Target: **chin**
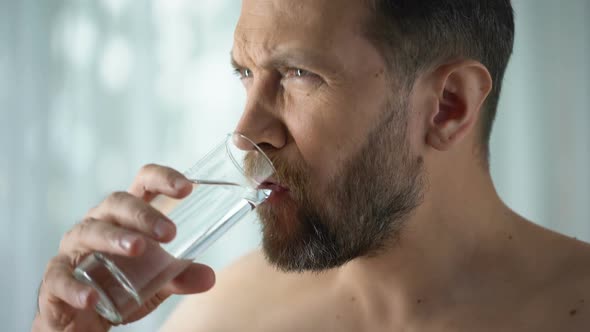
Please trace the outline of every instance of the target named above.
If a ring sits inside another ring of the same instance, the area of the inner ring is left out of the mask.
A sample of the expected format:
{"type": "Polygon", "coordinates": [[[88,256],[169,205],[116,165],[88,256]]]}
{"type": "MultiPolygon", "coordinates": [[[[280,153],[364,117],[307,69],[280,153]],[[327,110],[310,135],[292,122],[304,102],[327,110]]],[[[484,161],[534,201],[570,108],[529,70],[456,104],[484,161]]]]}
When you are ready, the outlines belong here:
{"type": "Polygon", "coordinates": [[[340,266],[356,257],[357,252],[339,242],[335,235],[329,232],[323,224],[298,217],[295,213],[279,219],[263,218],[262,248],[268,262],[284,272],[304,272],[308,271],[319,272],[340,266]]]}

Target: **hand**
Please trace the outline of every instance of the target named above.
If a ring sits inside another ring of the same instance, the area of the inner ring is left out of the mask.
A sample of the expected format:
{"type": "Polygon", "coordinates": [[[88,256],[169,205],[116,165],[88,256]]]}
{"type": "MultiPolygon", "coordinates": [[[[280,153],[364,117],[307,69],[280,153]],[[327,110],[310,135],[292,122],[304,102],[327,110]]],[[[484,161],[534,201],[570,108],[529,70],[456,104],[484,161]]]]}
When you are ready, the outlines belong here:
{"type": "MultiPolygon", "coordinates": [[[[175,224],[148,203],[159,194],[176,198],[186,197],[192,190],[192,183],[176,170],[156,165],[147,165],[142,168],[128,192],[117,192],[112,194],[96,207],[90,210],[82,221],[65,234],[60,244],[58,255],[53,258],[47,266],[40,289],[38,301],[39,310],[33,323],[33,331],[103,332],[110,330],[111,323],[93,311],[99,295],[93,288],[76,280],[72,274],[75,267],[89,254],[96,251],[123,256],[137,256],[142,254],[148,238],[163,242],[173,240],[176,231],[175,224]]],[[[126,320],[123,324],[135,321],[144,317],[172,294],[190,294],[203,292],[211,288],[215,282],[214,270],[205,265],[193,263],[152,298],[145,302],[144,306],[126,320]]]]}

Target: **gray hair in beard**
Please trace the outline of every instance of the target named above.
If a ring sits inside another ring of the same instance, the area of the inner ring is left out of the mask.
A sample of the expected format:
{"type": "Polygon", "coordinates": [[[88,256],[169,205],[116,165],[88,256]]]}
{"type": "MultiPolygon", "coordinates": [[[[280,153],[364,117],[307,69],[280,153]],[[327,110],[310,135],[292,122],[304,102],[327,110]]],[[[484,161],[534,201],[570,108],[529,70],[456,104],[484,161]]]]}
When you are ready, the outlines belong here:
{"type": "Polygon", "coordinates": [[[264,253],[269,261],[283,271],[321,271],[340,266],[357,257],[377,255],[380,251],[398,242],[405,221],[422,201],[424,185],[423,176],[423,161],[421,157],[412,155],[407,138],[407,126],[408,109],[405,103],[390,103],[385,117],[371,132],[359,152],[349,160],[329,185],[329,190],[321,197],[317,197],[308,169],[303,163],[285,163],[276,154],[270,156],[276,169],[279,181],[289,186],[293,206],[273,207],[260,206],[257,211],[262,221],[263,245],[264,253]],[[295,215],[286,215],[289,208],[296,211],[295,215]],[[293,219],[286,222],[279,220],[282,218],[293,219]]]}

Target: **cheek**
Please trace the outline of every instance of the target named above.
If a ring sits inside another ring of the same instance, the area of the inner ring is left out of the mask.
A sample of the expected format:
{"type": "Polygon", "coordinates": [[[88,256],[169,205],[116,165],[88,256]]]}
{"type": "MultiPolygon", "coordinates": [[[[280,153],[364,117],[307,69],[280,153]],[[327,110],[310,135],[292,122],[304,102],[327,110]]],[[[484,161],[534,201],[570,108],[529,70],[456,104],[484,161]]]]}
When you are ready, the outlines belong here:
{"type": "Polygon", "coordinates": [[[311,115],[307,112],[291,113],[286,119],[287,125],[292,136],[301,158],[310,169],[311,174],[309,174],[313,183],[322,183],[321,179],[326,179],[327,175],[333,172],[330,168],[333,163],[329,161],[334,159],[334,154],[333,141],[329,135],[326,135],[326,127],[325,123],[321,121],[321,117],[315,115],[311,115]]]}
{"type": "Polygon", "coordinates": [[[303,159],[314,174],[310,174],[314,183],[327,183],[331,181],[346,158],[353,142],[357,141],[354,137],[354,132],[357,128],[358,120],[351,116],[346,107],[351,108],[351,104],[347,104],[347,99],[342,97],[337,98],[327,95],[317,96],[299,101],[298,107],[286,111],[285,120],[291,134],[303,159]]]}
{"type": "Polygon", "coordinates": [[[315,183],[328,183],[332,182],[348,159],[366,143],[368,133],[374,128],[385,109],[385,95],[382,81],[355,79],[353,85],[333,87],[324,86],[307,95],[306,93],[293,93],[286,96],[284,118],[287,126],[304,160],[314,173],[310,175],[315,183]]]}

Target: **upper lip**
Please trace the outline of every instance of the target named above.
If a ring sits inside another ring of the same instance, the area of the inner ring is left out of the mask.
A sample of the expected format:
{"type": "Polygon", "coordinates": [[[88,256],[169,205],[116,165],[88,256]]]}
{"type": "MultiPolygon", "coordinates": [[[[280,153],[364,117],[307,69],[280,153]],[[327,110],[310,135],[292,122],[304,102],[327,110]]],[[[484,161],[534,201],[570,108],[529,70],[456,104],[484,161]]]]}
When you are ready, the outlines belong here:
{"type": "Polygon", "coordinates": [[[259,189],[269,189],[273,191],[289,191],[288,187],[280,183],[275,179],[273,178],[268,178],[259,185],[259,189]]]}

